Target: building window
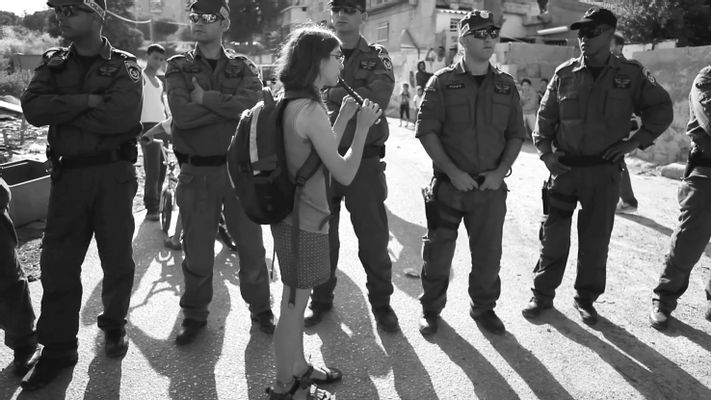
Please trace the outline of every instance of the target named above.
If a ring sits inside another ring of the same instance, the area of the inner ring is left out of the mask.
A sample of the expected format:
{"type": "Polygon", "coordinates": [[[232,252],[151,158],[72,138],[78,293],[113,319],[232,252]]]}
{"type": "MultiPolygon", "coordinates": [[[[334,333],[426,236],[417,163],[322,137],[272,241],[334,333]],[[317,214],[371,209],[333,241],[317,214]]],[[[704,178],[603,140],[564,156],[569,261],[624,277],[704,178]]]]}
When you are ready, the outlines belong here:
{"type": "Polygon", "coordinates": [[[459,18],[453,18],[451,19],[450,20],[450,24],[449,31],[452,32],[458,32],[458,24],[461,19],[459,18]]]}
{"type": "Polygon", "coordinates": [[[387,42],[389,39],[389,22],[382,22],[377,25],[376,32],[377,42],[387,42]]]}

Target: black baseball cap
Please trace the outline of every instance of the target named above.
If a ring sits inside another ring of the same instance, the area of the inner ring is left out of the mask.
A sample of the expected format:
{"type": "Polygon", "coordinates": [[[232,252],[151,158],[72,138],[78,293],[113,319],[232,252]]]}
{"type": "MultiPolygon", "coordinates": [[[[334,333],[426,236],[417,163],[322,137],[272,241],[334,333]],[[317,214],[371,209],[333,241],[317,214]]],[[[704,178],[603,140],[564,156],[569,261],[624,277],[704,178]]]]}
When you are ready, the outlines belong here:
{"type": "Polygon", "coordinates": [[[332,7],[354,7],[358,8],[361,12],[365,12],[366,8],[366,0],[330,0],[328,3],[329,8],[332,7]]]}
{"type": "Polygon", "coordinates": [[[471,32],[480,29],[490,27],[501,29],[495,22],[493,13],[487,10],[473,10],[466,15],[458,22],[459,37],[465,36],[471,32]]]}
{"type": "Polygon", "coordinates": [[[572,23],[569,27],[570,30],[577,30],[584,26],[608,25],[615,28],[617,24],[617,19],[613,13],[608,9],[596,7],[592,7],[586,11],[581,20],[572,23]]]}

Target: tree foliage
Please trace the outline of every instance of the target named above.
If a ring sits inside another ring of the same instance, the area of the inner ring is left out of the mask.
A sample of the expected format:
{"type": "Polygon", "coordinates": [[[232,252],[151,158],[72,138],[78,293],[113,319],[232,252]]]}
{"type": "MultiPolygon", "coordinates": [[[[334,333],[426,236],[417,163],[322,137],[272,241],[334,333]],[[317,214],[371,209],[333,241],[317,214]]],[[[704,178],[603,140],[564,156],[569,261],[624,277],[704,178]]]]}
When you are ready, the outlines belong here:
{"type": "Polygon", "coordinates": [[[230,0],[229,3],[231,10],[230,15],[231,25],[228,33],[230,41],[249,42],[253,41],[256,35],[275,29],[280,12],[286,5],[286,0],[230,0]]]}
{"type": "Polygon", "coordinates": [[[665,40],[677,39],[678,47],[706,45],[711,44],[711,0],[627,0],[618,2],[617,10],[619,15],[618,29],[632,42],[645,43],[654,43],[665,40]]]}
{"type": "Polygon", "coordinates": [[[27,28],[35,31],[42,32],[47,32],[48,20],[53,17],[54,13],[52,10],[48,9],[29,14],[26,14],[22,19],[21,24],[27,28]]]}
{"type": "MultiPolygon", "coordinates": [[[[107,13],[102,30],[102,34],[107,37],[111,44],[116,48],[136,54],[139,48],[142,46],[144,38],[143,33],[136,28],[133,24],[122,20],[107,13]]],[[[133,0],[113,0],[108,3],[109,11],[128,19],[134,20],[135,16],[131,10],[133,6],[133,0]]],[[[58,27],[56,18],[53,13],[49,18],[46,29],[48,33],[54,37],[59,37],[61,33],[58,27]]],[[[69,44],[65,41],[64,45],[69,44]]]]}

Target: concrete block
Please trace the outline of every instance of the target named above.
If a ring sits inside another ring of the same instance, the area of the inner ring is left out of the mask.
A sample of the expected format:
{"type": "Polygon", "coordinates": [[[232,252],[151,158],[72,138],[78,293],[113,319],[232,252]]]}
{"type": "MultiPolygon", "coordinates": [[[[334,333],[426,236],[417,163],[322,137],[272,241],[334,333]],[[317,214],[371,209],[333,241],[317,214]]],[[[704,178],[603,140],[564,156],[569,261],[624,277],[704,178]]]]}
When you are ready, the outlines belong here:
{"type": "Polygon", "coordinates": [[[687,164],[677,163],[672,163],[667,165],[666,165],[661,168],[661,175],[668,178],[673,179],[680,180],[683,178],[685,169],[687,164]]]}

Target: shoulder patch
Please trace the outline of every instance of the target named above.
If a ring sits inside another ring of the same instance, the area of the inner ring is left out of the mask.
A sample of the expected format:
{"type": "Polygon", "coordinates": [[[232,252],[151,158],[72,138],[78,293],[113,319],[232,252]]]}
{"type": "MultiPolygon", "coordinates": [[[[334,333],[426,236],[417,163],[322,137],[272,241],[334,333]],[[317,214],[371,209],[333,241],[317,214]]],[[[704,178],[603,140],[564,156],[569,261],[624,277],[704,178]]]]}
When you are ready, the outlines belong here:
{"type": "Polygon", "coordinates": [[[382,45],[378,43],[371,43],[367,45],[377,52],[379,58],[387,71],[391,71],[393,68],[392,62],[390,58],[386,48],[382,45]]]}
{"type": "Polygon", "coordinates": [[[572,66],[578,59],[576,58],[571,58],[558,66],[555,70],[555,73],[557,73],[564,68],[572,66]]]}
{"type": "Polygon", "coordinates": [[[700,89],[706,89],[711,88],[711,66],[707,66],[701,70],[697,76],[694,81],[695,86],[700,89]]]}
{"type": "Polygon", "coordinates": [[[124,60],[124,64],[127,71],[129,77],[134,83],[138,83],[141,79],[141,72],[140,68],[136,62],[132,60],[124,60]]]}
{"type": "Polygon", "coordinates": [[[68,48],[60,47],[56,47],[47,50],[43,55],[43,64],[41,65],[46,65],[51,68],[59,68],[63,66],[67,59],[69,53],[68,48]]]}
{"type": "Polygon", "coordinates": [[[167,62],[172,62],[170,61],[179,62],[187,59],[185,54],[177,54],[167,59],[167,62]]]}
{"type": "Polygon", "coordinates": [[[121,50],[120,49],[112,48],[112,52],[117,55],[124,59],[135,60],[136,60],[136,58],[132,53],[121,50]]]}

